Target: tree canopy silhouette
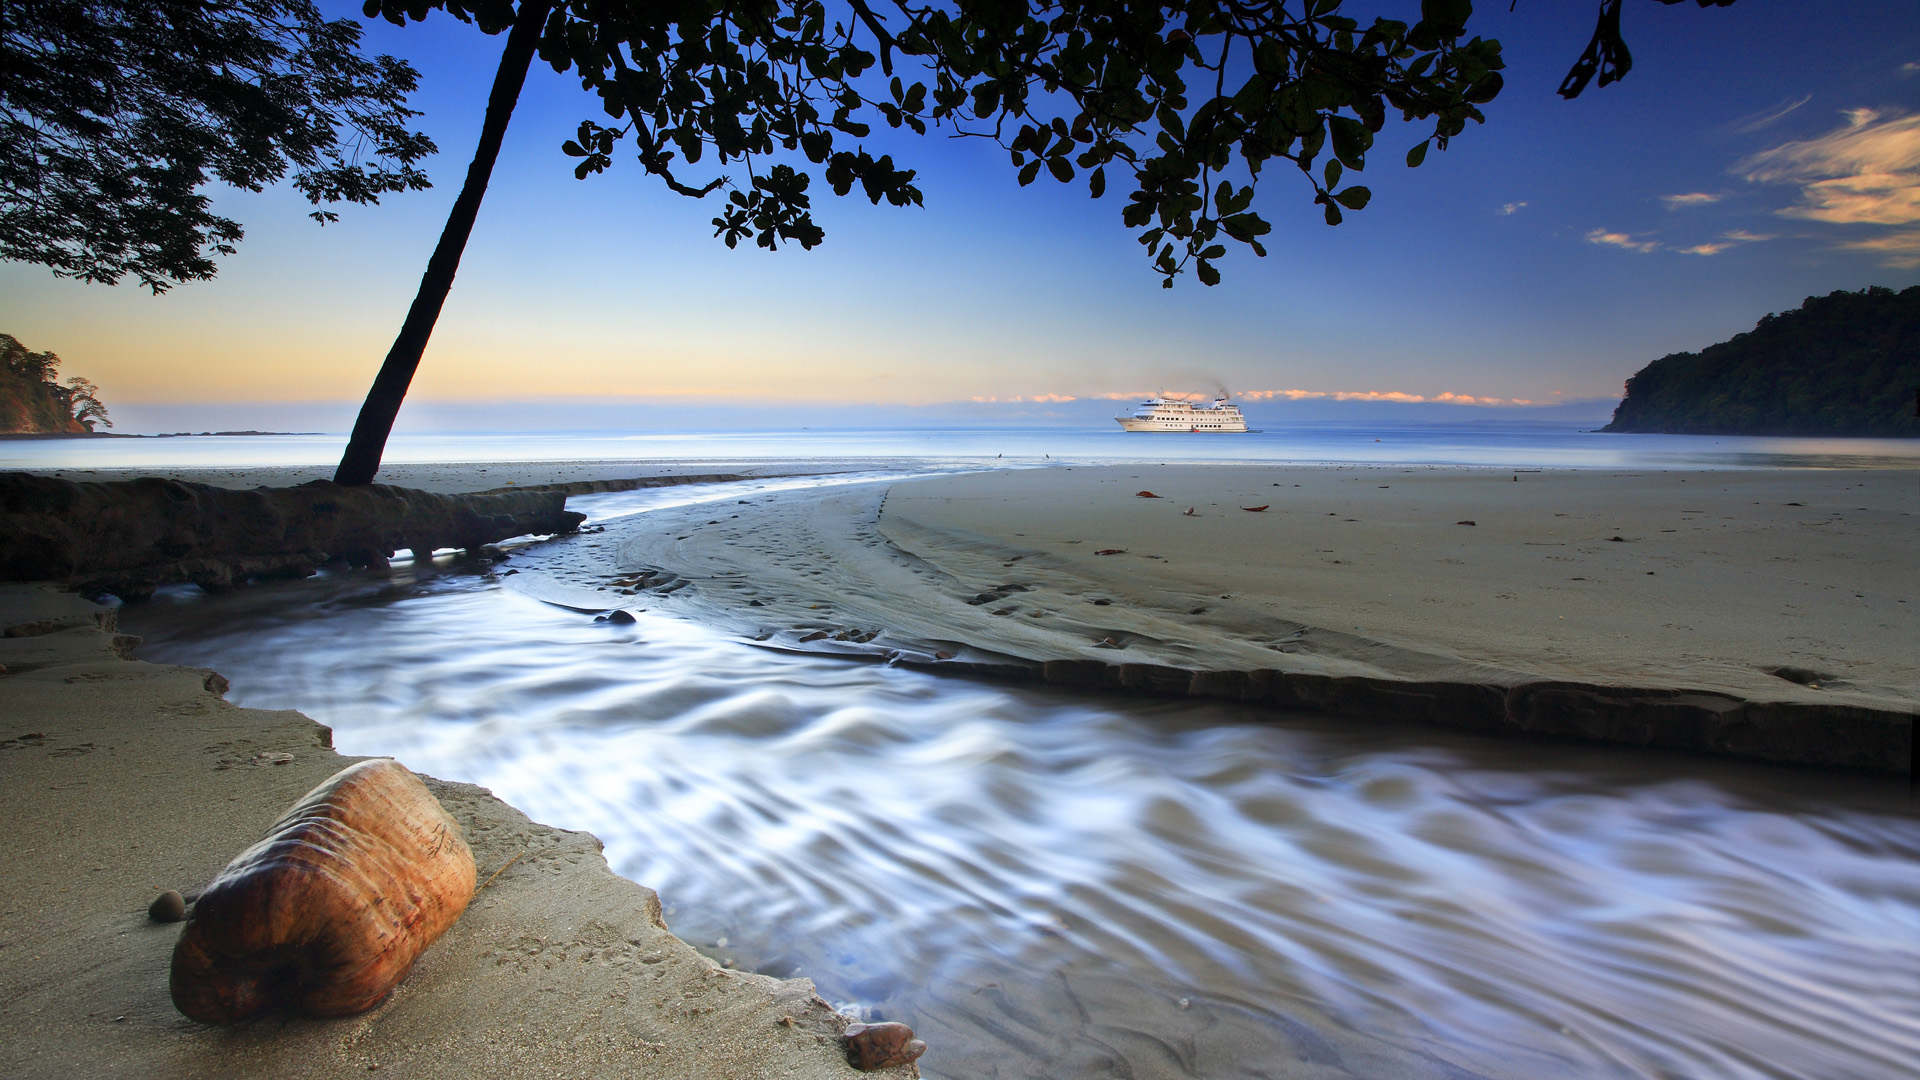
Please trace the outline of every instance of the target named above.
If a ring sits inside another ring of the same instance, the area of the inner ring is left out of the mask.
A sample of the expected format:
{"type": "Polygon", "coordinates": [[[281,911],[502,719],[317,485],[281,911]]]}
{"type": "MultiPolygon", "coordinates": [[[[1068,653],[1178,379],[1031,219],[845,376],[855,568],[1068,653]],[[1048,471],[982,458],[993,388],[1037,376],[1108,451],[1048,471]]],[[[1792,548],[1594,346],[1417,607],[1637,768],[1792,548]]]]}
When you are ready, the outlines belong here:
{"type": "Polygon", "coordinates": [[[833,192],[896,205],[920,204],[915,171],[862,146],[877,122],[923,134],[934,128],[998,141],[1023,185],[1046,175],[1063,184],[1083,177],[1092,198],[1104,196],[1111,172],[1129,187],[1122,215],[1165,285],[1187,270],[1213,285],[1230,242],[1264,255],[1269,224],[1252,207],[1257,185],[1275,163],[1291,165],[1330,224],[1368,204],[1370,191],[1348,180],[1363,169],[1388,117],[1432,125],[1406,156],[1410,166],[1463,131],[1502,87],[1500,45],[1465,35],[1469,0],[1422,0],[1420,21],[1356,20],[1342,13],[1340,0],[983,0],[935,6],[911,0],[669,0],[648,4],[591,0],[366,0],[365,11],[403,25],[439,10],[489,33],[508,32],[475,159],[411,310],[360,414],[335,480],[369,483],[455,272],[514,104],[535,54],[559,73],[573,72],[598,109],[562,147],[582,179],[612,167],[621,148],[672,191],[697,198],[724,193],[714,231],[725,243],[812,248],[824,237],[811,212],[816,170],[833,192]]]}
{"type": "Polygon", "coordinates": [[[362,28],[351,20],[325,20],[311,0],[32,0],[0,4],[0,257],[46,265],[58,275],[111,284],[130,274],[154,292],[216,274],[215,255],[231,254],[243,231],[237,222],[212,212],[203,188],[214,180],[254,192],[289,175],[323,222],[336,216],[326,203],[376,203],[380,195],[429,186],[414,163],[436,149],[424,135],[408,130],[405,100],[417,81],[413,68],[391,57],[367,58],[358,49],[362,28]]]}
{"type": "MultiPolygon", "coordinates": [[[[1604,87],[1623,78],[1631,69],[1633,60],[1622,34],[1621,25],[1622,0],[1602,0],[1593,37],[1560,86],[1558,93],[1569,100],[1578,97],[1597,74],[1599,86],[1604,87]]],[[[1701,8],[1731,6],[1736,0],[1693,0],[1701,8]]],[[[1667,6],[1683,5],[1688,0],[1656,0],[1667,6]]]]}

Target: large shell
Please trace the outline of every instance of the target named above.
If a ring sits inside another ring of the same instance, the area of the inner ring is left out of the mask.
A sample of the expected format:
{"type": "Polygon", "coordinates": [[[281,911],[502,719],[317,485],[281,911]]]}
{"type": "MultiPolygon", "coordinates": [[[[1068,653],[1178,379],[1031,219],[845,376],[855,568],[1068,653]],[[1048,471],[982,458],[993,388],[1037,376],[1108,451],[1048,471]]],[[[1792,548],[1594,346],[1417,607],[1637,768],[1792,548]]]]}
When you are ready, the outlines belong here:
{"type": "Polygon", "coordinates": [[[393,989],[428,945],[457,920],[473,895],[477,869],[459,828],[417,776],[392,759],[370,759],[340,771],[300,800],[256,843],[232,861],[199,897],[173,953],[170,987],[175,1006],[190,1019],[219,1024],[238,1023],[279,1005],[322,1018],[352,1015],[373,1007],[393,989]]]}

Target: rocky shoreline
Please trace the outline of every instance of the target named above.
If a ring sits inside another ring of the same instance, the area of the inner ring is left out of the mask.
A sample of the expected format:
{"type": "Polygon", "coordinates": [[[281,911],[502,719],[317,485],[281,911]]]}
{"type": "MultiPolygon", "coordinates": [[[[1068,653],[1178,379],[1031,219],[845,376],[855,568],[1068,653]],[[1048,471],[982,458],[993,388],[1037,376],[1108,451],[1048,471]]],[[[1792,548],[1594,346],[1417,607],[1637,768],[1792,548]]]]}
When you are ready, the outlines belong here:
{"type": "Polygon", "coordinates": [[[522,535],[566,533],[576,529],[585,516],[565,510],[565,492],[541,491],[450,495],[378,484],[350,488],[319,479],[296,487],[244,490],[158,478],[116,482],[78,482],[17,472],[0,473],[0,581],[56,580],[89,597],[107,592],[129,601],[145,600],[160,585],[188,581],[215,592],[252,579],[301,578],[332,559],[355,565],[383,565],[396,550],[470,549],[522,535]]]}

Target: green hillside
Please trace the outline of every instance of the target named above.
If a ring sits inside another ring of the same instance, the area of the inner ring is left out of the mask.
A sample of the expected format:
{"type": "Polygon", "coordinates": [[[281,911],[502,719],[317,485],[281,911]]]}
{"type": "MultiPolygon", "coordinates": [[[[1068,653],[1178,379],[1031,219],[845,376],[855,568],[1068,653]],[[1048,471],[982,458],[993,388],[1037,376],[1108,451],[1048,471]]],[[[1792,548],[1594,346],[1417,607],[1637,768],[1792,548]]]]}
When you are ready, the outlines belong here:
{"type": "Polygon", "coordinates": [[[1605,432],[1711,434],[1897,436],[1920,437],[1920,419],[1914,415],[1916,389],[1920,387],[1920,285],[1898,292],[1881,287],[1806,299],[1801,308],[1763,317],[1752,331],[1694,353],[1675,353],[1650,363],[1626,382],[1626,395],[1605,432]]]}

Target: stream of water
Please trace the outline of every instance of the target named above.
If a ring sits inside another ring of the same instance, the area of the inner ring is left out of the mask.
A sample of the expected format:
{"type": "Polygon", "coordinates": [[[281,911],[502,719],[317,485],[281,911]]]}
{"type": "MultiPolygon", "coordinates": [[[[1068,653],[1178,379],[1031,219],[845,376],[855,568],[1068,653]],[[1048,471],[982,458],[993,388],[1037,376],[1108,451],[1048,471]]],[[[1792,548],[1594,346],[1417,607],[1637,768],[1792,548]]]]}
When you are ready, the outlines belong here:
{"type": "MultiPolygon", "coordinates": [[[[343,753],[395,755],[419,771],[485,785],[539,821],[598,834],[616,871],[659,889],[676,933],[736,967],[813,978],[830,1000],[871,1017],[909,1022],[932,1047],[921,1066],[929,1077],[1686,1078],[1802,1077],[1811,1080],[1912,1077],[1920,1057],[1920,814],[1905,782],[1638,751],[1482,737],[1209,704],[1085,696],[765,650],[656,611],[617,627],[500,588],[505,569],[537,572],[562,540],[520,548],[503,564],[449,557],[206,596],[183,587],[121,614],[149,660],[217,667],[240,705],[298,709],[331,726],[343,753]]],[[[618,536],[623,516],[669,501],[736,497],[737,489],[677,489],[571,500],[618,536]]]]}

